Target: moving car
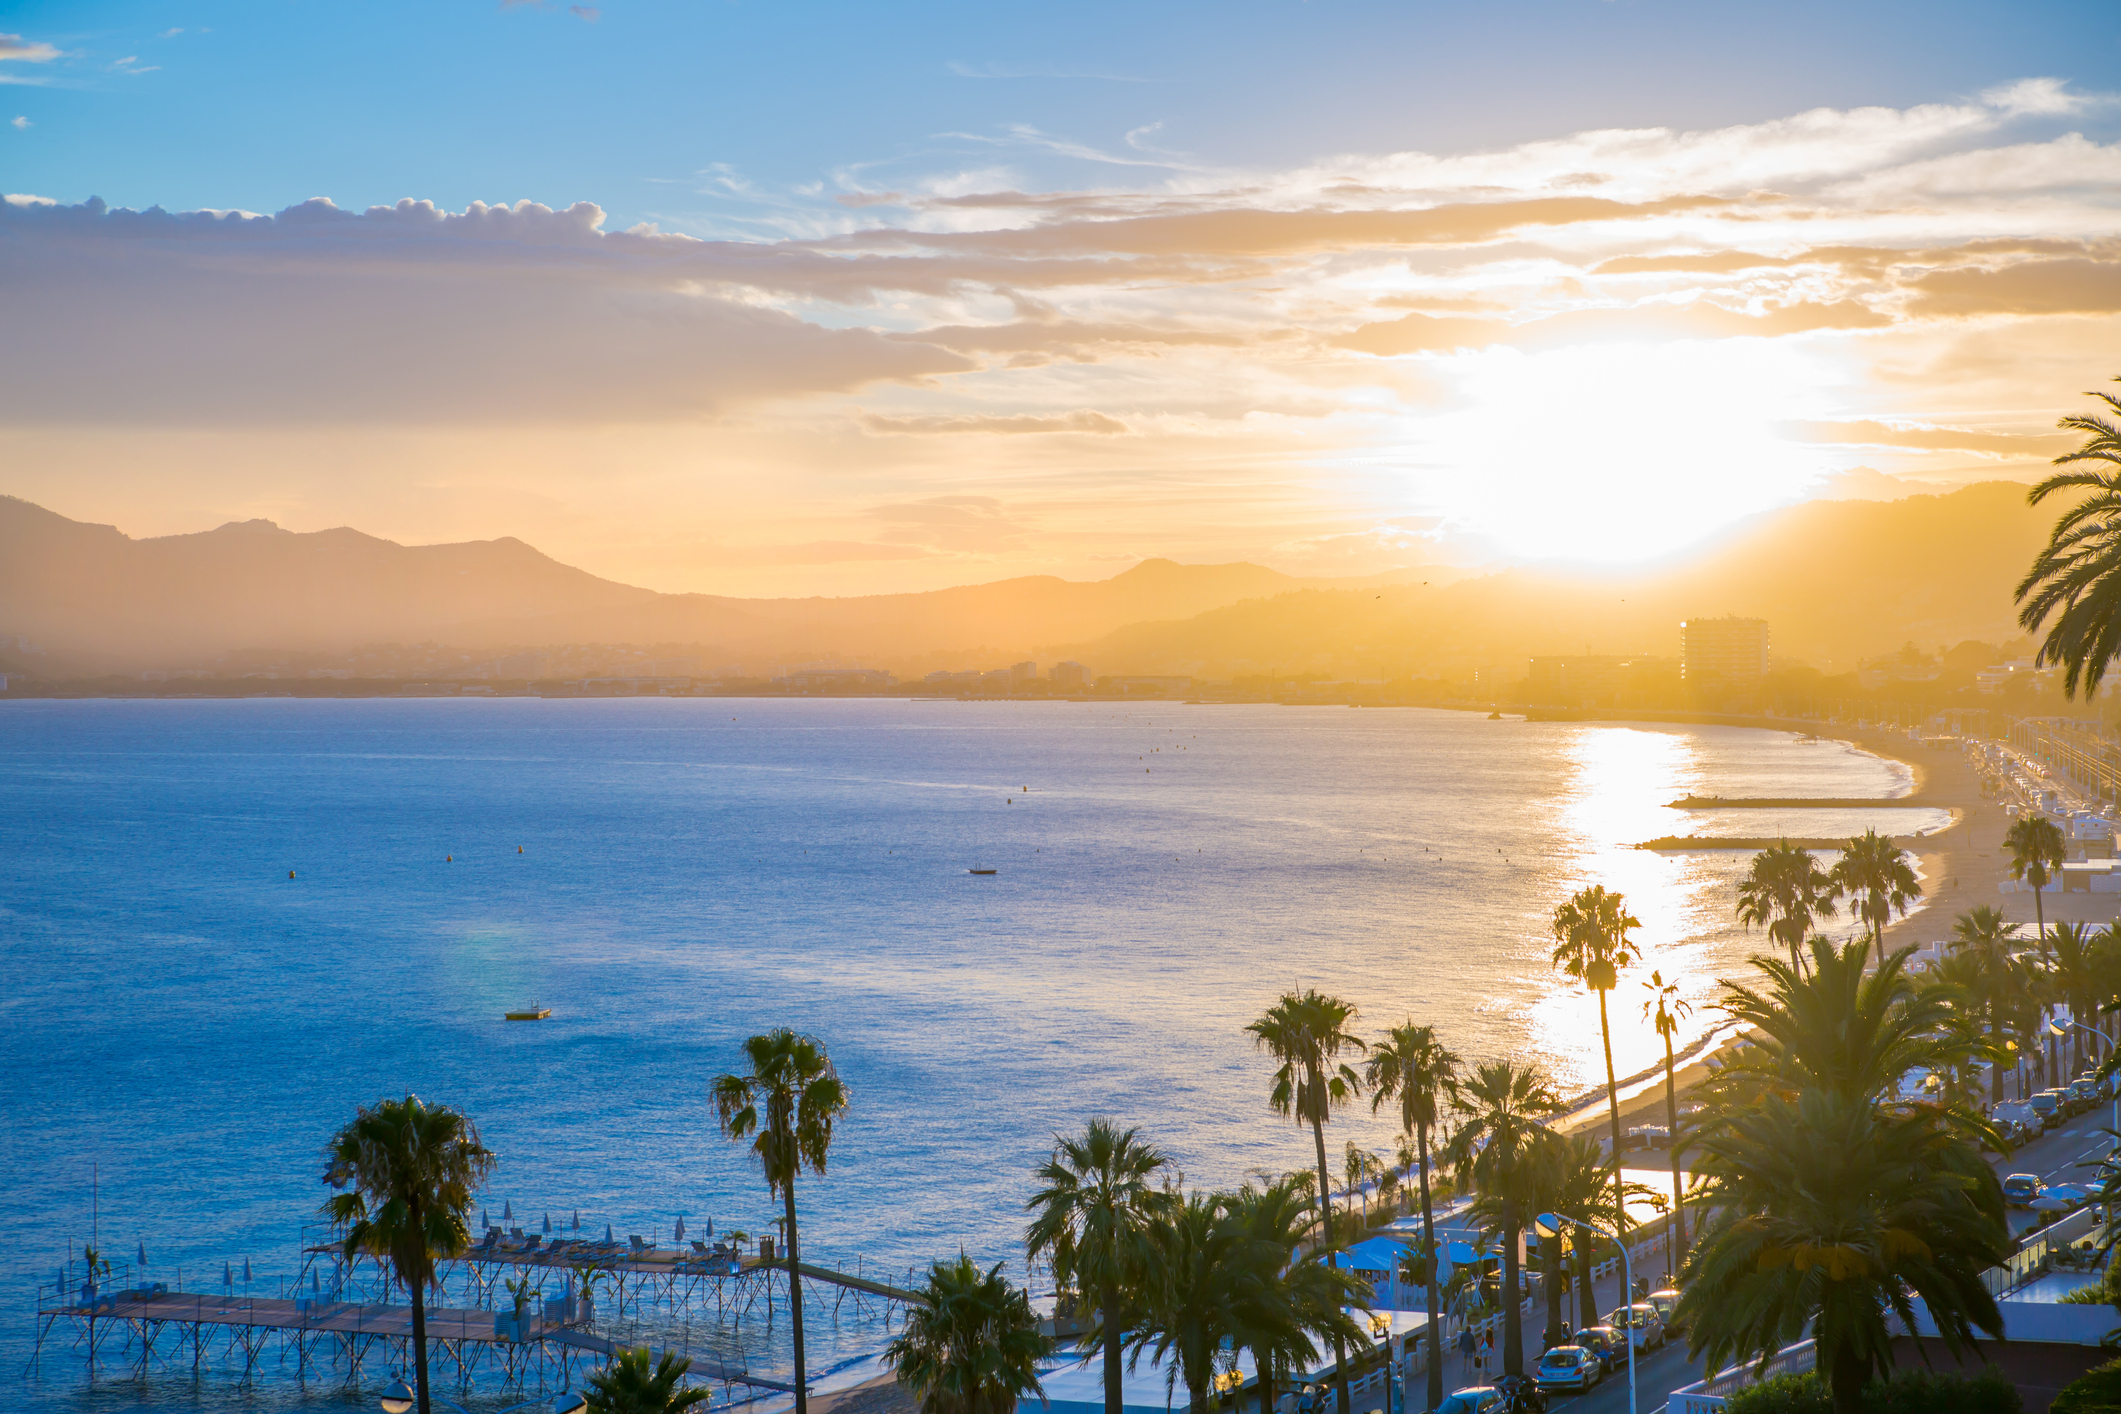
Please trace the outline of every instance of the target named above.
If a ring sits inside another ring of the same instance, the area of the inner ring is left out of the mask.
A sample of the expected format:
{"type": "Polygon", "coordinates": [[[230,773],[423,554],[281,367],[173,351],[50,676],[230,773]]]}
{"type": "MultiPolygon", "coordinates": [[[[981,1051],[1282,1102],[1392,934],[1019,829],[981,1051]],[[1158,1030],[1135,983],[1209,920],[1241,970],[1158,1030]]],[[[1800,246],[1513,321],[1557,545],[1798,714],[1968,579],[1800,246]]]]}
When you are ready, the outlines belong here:
{"type": "Polygon", "coordinates": [[[2041,1195],[2042,1185],[2037,1175],[2022,1173],[2008,1175],[2003,1181],[2002,1187],[2007,1206],[2028,1207],[2041,1195]]]}
{"type": "Polygon", "coordinates": [[[1607,1372],[1611,1372],[1625,1362],[1625,1347],[1617,1330],[1604,1326],[1593,1326],[1578,1330],[1570,1338],[1570,1342],[1588,1350],[1598,1357],[1607,1372]]]}
{"type": "Polygon", "coordinates": [[[1501,1391],[1489,1386],[1475,1386],[1461,1389],[1447,1396],[1437,1408],[1436,1414],[1493,1414],[1501,1409],[1505,1401],[1501,1391]]]}
{"type": "Polygon", "coordinates": [[[1602,1359],[1590,1350],[1578,1345],[1568,1344],[1550,1348],[1542,1355],[1534,1377],[1538,1387],[1542,1392],[1568,1390],[1582,1391],[1591,1389],[1604,1379],[1605,1369],[1602,1359]]]}
{"type": "Polygon", "coordinates": [[[1656,1308],[1660,1316],[1664,1320],[1668,1335],[1683,1335],[1684,1325],[1676,1320],[1677,1309],[1681,1294],[1677,1289],[1667,1288],[1650,1292],[1645,1299],[1656,1308]]]}
{"type": "Polygon", "coordinates": [[[1625,1330],[1630,1334],[1638,1351],[1654,1350],[1663,1346],[1668,1338],[1664,1324],[1654,1305],[1645,1301],[1614,1309],[1606,1315],[1605,1324],[1616,1331],[1625,1330]]]}

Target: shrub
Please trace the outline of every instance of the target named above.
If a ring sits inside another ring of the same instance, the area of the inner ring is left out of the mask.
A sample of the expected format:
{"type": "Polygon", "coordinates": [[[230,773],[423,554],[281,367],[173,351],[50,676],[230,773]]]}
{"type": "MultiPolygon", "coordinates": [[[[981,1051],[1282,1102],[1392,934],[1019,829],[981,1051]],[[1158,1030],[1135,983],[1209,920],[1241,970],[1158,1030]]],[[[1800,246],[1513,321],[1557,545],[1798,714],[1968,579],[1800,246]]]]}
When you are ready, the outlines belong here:
{"type": "Polygon", "coordinates": [[[2121,1360],[2116,1360],[2093,1368],[2061,1391],[2051,1406],[2051,1414],[2113,1414],[2121,1409],[2121,1360]]]}
{"type": "MultiPolygon", "coordinates": [[[[1913,1370],[1897,1373],[1889,1381],[1875,1381],[1864,1390],[1865,1414],[2020,1414],[2021,1402],[2015,1387],[1998,1371],[1989,1367],[1970,1379],[1956,1374],[1913,1370]]],[[[1726,1414],[1831,1414],[1833,1399],[1818,1372],[1780,1376],[1732,1394],[1726,1404],[1726,1414]]],[[[2103,1414],[2103,1406],[2085,1405],[2074,1414],[2103,1414]]],[[[2069,1414],[2058,1401],[2056,1414],[2069,1414]]]]}

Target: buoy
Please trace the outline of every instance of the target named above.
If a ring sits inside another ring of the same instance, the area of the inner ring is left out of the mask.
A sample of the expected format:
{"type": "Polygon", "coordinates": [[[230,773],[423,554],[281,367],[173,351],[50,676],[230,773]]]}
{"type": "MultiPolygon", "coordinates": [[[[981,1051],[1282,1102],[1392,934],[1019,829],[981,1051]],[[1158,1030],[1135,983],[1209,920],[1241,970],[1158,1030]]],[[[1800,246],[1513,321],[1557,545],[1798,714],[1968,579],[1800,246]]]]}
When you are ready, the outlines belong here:
{"type": "Polygon", "coordinates": [[[296,870],[290,869],[288,877],[292,879],[296,878],[296,870]]]}
{"type": "Polygon", "coordinates": [[[448,855],[450,856],[445,856],[445,862],[453,862],[453,855],[448,855]]]}
{"type": "Polygon", "coordinates": [[[522,846],[519,846],[518,851],[519,854],[522,854],[524,851],[522,846]]]}

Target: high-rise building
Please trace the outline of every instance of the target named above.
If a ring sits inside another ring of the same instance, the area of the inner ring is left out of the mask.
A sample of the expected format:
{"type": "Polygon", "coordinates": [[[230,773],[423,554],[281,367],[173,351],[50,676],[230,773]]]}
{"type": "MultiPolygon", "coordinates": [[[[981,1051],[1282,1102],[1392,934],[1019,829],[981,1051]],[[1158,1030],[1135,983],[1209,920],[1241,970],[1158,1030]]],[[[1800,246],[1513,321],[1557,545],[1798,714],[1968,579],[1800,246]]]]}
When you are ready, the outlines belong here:
{"type": "Polygon", "coordinates": [[[1072,661],[1063,661],[1053,665],[1049,673],[1050,680],[1057,686],[1081,689],[1085,682],[1085,670],[1082,664],[1072,661]]]}
{"type": "Polygon", "coordinates": [[[1720,683],[1733,686],[1758,685],[1768,673],[1769,631],[1767,620],[1732,616],[1717,618],[1691,618],[1681,622],[1681,679],[1690,686],[1720,683]]]}

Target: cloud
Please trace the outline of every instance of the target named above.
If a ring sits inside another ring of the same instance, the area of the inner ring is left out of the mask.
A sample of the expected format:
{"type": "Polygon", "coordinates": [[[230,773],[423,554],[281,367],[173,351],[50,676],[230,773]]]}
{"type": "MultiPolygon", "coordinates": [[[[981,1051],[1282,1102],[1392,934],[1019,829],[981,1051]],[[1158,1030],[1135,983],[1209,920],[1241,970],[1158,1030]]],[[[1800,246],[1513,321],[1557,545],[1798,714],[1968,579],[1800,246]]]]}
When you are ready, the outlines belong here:
{"type": "Polygon", "coordinates": [[[599,7],[575,4],[568,7],[570,13],[586,22],[595,23],[601,18],[601,11],[599,7]]]}
{"type": "Polygon", "coordinates": [[[61,57],[61,51],[47,42],[26,40],[21,34],[0,33],[0,62],[10,61],[29,63],[45,63],[61,57]]]}
{"type": "Polygon", "coordinates": [[[858,418],[863,429],[876,434],[931,435],[980,434],[1022,435],[1031,434],[1075,434],[1118,435],[1132,431],[1126,423],[1095,411],[1079,410],[1059,415],[964,415],[892,416],[864,413],[858,418]]]}
{"type": "Polygon", "coordinates": [[[1814,499],[1888,501],[1934,491],[1934,487],[1910,479],[1891,476],[1868,466],[1859,466],[1836,473],[1819,483],[1813,493],[1814,499]]]}
{"type": "Polygon", "coordinates": [[[31,120],[24,115],[19,115],[10,121],[10,125],[19,130],[25,130],[32,126],[31,120]]]}
{"type": "Polygon", "coordinates": [[[699,419],[766,398],[853,390],[882,381],[910,382],[972,366],[961,355],[858,328],[824,328],[779,310],[714,293],[658,257],[700,243],[601,231],[602,212],[586,202],[559,212],[530,203],[449,213],[412,201],[355,214],[317,200],[269,216],[10,203],[0,207],[0,279],[16,291],[0,330],[0,419],[18,423],[137,422],[172,424],[351,422],[453,423],[699,419]]]}
{"type": "Polygon", "coordinates": [[[2007,457],[2052,457],[2073,443],[2067,435],[2046,432],[2034,434],[1984,432],[1975,429],[1930,425],[1894,425],[1872,419],[1838,422],[1798,422],[1785,424],[1782,432],[1793,440],[1832,445],[1864,445],[1911,450],[1946,450],[2007,457]]]}
{"type": "Polygon", "coordinates": [[[1524,349],[1559,346],[1573,343],[1646,342],[1740,338],[1772,338],[1815,331],[1879,328],[1890,324],[1890,317],[1856,302],[1769,304],[1757,313],[1733,310],[1700,300],[1687,303],[1649,302],[1632,306],[1578,310],[1513,324],[1501,320],[1441,317],[1414,313],[1389,322],[1367,324],[1334,342],[1340,347],[1377,355],[1451,351],[1504,345],[1524,349]]]}
{"type": "Polygon", "coordinates": [[[1026,530],[1008,518],[998,498],[970,495],[943,495],[916,501],[872,506],[864,514],[889,523],[883,538],[895,544],[924,546],[939,550],[962,553],[989,553],[1017,548],[1025,542],[1026,530]]]}
{"type": "Polygon", "coordinates": [[[2028,260],[1999,267],[1935,271],[1911,281],[1914,313],[1936,317],[2000,314],[2108,313],[2121,309],[2121,260],[2071,259],[2028,260]]]}
{"type": "Polygon", "coordinates": [[[181,27],[174,27],[159,33],[158,38],[165,40],[171,39],[184,33],[186,31],[181,27]]]}

